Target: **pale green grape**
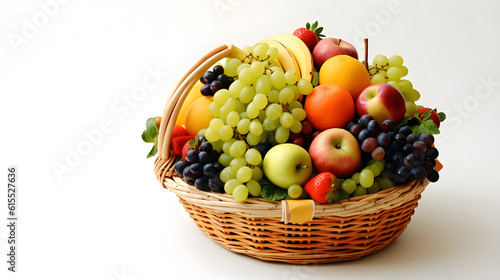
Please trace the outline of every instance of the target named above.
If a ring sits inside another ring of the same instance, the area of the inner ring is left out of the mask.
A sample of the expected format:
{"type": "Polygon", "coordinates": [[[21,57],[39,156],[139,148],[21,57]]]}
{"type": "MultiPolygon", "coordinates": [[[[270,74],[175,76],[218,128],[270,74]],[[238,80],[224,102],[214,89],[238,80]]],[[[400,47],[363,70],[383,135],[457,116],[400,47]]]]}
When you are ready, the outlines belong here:
{"type": "Polygon", "coordinates": [[[359,178],[360,174],[361,173],[358,172],[354,173],[351,177],[355,182],[356,184],[360,184],[360,180],[359,178]]]}
{"type": "Polygon", "coordinates": [[[236,178],[240,181],[244,183],[249,181],[250,180],[252,176],[252,172],[250,168],[248,166],[244,166],[240,168],[239,168],[237,172],[236,173],[236,178]]]}
{"type": "Polygon", "coordinates": [[[222,144],[222,150],[224,153],[229,154],[229,149],[232,144],[233,143],[237,140],[233,138],[226,141],[222,144]]]}
{"type": "Polygon", "coordinates": [[[286,72],[285,72],[284,76],[285,78],[286,84],[291,85],[295,84],[298,80],[297,74],[294,71],[290,70],[286,72]]]}
{"type": "Polygon", "coordinates": [[[219,117],[220,115],[220,106],[215,103],[216,102],[211,102],[208,107],[208,110],[211,115],[215,117],[219,117]]]}
{"type": "Polygon", "coordinates": [[[394,187],[394,185],[391,180],[387,177],[384,177],[379,180],[378,181],[379,186],[381,190],[385,190],[394,187]]]}
{"type": "Polygon", "coordinates": [[[291,111],[294,109],[298,108],[303,109],[303,107],[302,103],[296,100],[295,100],[291,102],[290,102],[288,106],[288,110],[291,111]]]}
{"type": "Polygon", "coordinates": [[[370,165],[366,167],[369,168],[372,172],[374,177],[376,177],[380,175],[383,169],[378,165],[374,164],[370,165]]]}
{"type": "Polygon", "coordinates": [[[404,61],[402,57],[398,55],[394,55],[390,57],[389,56],[388,62],[390,67],[399,67],[403,65],[404,61]]]}
{"type": "Polygon", "coordinates": [[[252,101],[256,93],[254,87],[246,85],[240,92],[239,100],[243,103],[248,103],[252,101]]]}
{"type": "Polygon", "coordinates": [[[251,146],[255,146],[255,145],[259,144],[260,140],[260,136],[258,135],[252,134],[254,133],[249,132],[247,135],[246,139],[247,143],[251,146]]]}
{"type": "Polygon", "coordinates": [[[246,150],[246,144],[245,142],[241,140],[236,140],[231,146],[229,150],[229,154],[234,158],[242,157],[244,154],[246,150]]]}
{"type": "Polygon", "coordinates": [[[249,128],[250,133],[255,134],[253,135],[260,136],[263,132],[263,128],[262,124],[259,119],[256,119],[251,121],[249,128]]]}
{"type": "Polygon", "coordinates": [[[263,172],[262,172],[261,168],[260,168],[256,166],[255,165],[252,169],[252,180],[258,181],[262,180],[263,176],[263,172]]]}
{"type": "Polygon", "coordinates": [[[270,90],[268,94],[268,99],[270,103],[279,103],[279,92],[275,90],[270,90]]]}
{"type": "Polygon", "coordinates": [[[393,86],[399,90],[399,83],[396,81],[391,81],[393,80],[387,82],[387,84],[389,84],[393,86]]]}
{"type": "Polygon", "coordinates": [[[229,167],[225,167],[221,172],[219,176],[222,182],[226,183],[227,182],[231,179],[237,178],[236,177],[236,173],[232,171],[233,170],[229,167]]]}
{"type": "Polygon", "coordinates": [[[287,191],[289,196],[294,199],[295,199],[299,198],[302,194],[303,193],[303,189],[300,185],[296,184],[294,184],[289,187],[287,191]]]}
{"type": "Polygon", "coordinates": [[[254,77],[253,73],[250,67],[246,67],[242,69],[241,69],[238,74],[239,79],[242,83],[246,85],[250,85],[253,83],[254,77]]]}
{"type": "Polygon", "coordinates": [[[280,102],[284,103],[282,104],[287,104],[293,101],[294,99],[294,94],[293,90],[292,90],[288,88],[282,88],[284,89],[280,90],[278,98],[280,102]]]}
{"type": "Polygon", "coordinates": [[[239,98],[241,90],[245,87],[245,83],[244,85],[240,80],[236,80],[229,86],[229,90],[231,97],[238,98],[239,98]]]}
{"type": "Polygon", "coordinates": [[[237,126],[240,119],[239,113],[235,111],[230,111],[226,117],[226,123],[231,127],[235,127],[237,126]]]}
{"type": "Polygon", "coordinates": [[[245,157],[240,157],[236,158],[232,158],[234,159],[230,162],[230,165],[229,165],[233,172],[236,174],[237,171],[242,167],[247,165],[247,161],[246,161],[245,157]]]}
{"type": "Polygon", "coordinates": [[[271,80],[272,85],[275,89],[279,90],[283,89],[286,85],[286,81],[284,75],[285,74],[281,71],[276,71],[272,73],[270,78],[271,80]]]}
{"type": "Polygon", "coordinates": [[[264,74],[265,70],[264,72],[265,67],[263,62],[259,61],[255,61],[251,63],[250,69],[251,70],[254,78],[254,80],[258,77],[264,74]]]}
{"type": "Polygon", "coordinates": [[[237,185],[239,186],[235,187],[232,194],[234,199],[239,202],[241,202],[245,201],[248,197],[248,188],[244,185],[237,185]]]}
{"type": "Polygon", "coordinates": [[[233,137],[233,129],[228,125],[224,125],[219,131],[220,140],[223,141],[227,141],[233,137]]]}
{"type": "Polygon", "coordinates": [[[247,118],[242,118],[244,119],[240,119],[239,123],[238,121],[237,129],[238,133],[243,135],[248,133],[249,131],[249,126],[251,121],[247,118]]]}
{"type": "Polygon", "coordinates": [[[255,104],[259,110],[260,110],[264,109],[267,105],[268,103],[268,99],[266,95],[262,93],[257,93],[254,97],[252,102],[255,103],[255,104]]]}
{"type": "Polygon", "coordinates": [[[253,51],[252,52],[253,56],[258,58],[260,60],[264,60],[266,57],[267,59],[267,52],[270,47],[269,46],[267,43],[260,42],[253,47],[253,51]]]}
{"type": "Polygon", "coordinates": [[[275,60],[277,57],[279,53],[279,50],[278,49],[274,47],[270,47],[267,51],[266,54],[269,58],[269,60],[275,60]]]}
{"type": "Polygon", "coordinates": [[[303,121],[306,117],[306,113],[304,109],[300,108],[295,108],[291,110],[291,112],[292,116],[299,121],[303,121]]]}
{"type": "Polygon", "coordinates": [[[233,157],[230,156],[229,153],[224,153],[219,156],[218,162],[224,166],[225,167],[229,166],[231,161],[232,161],[233,157]]]}
{"type": "Polygon", "coordinates": [[[225,144],[225,142],[221,140],[216,140],[218,141],[212,142],[213,149],[220,153],[222,150],[222,146],[224,142],[225,144]]]}
{"type": "Polygon", "coordinates": [[[361,186],[357,186],[353,194],[353,196],[362,196],[367,194],[367,189],[361,186]]]}
{"type": "Polygon", "coordinates": [[[416,105],[414,101],[406,101],[406,112],[405,117],[408,117],[413,115],[416,110],[416,105]]]}
{"type": "Polygon", "coordinates": [[[290,131],[289,129],[284,127],[281,125],[276,129],[275,134],[275,139],[277,143],[284,143],[288,140],[290,131]]]}
{"type": "Polygon", "coordinates": [[[264,130],[268,131],[272,131],[276,129],[280,124],[279,117],[276,119],[272,120],[268,118],[265,119],[263,123],[263,126],[264,130]]]}
{"type": "Polygon", "coordinates": [[[250,64],[248,63],[242,63],[238,66],[237,71],[237,75],[239,75],[240,71],[241,71],[245,68],[249,68],[250,66],[250,64]]]}
{"type": "Polygon", "coordinates": [[[420,93],[415,89],[410,89],[412,90],[403,93],[405,100],[410,101],[414,101],[414,102],[419,100],[420,98],[420,93]]]}
{"type": "Polygon", "coordinates": [[[266,111],[264,110],[260,110],[259,112],[258,119],[262,122],[267,118],[266,113],[266,111]]]}
{"type": "Polygon", "coordinates": [[[282,126],[286,128],[290,128],[294,123],[294,117],[289,112],[285,112],[281,115],[280,120],[281,127],[282,126]]]}
{"type": "Polygon", "coordinates": [[[244,46],[242,50],[248,54],[251,54],[253,51],[253,47],[251,46],[244,46]]]}
{"type": "Polygon", "coordinates": [[[366,168],[360,172],[359,179],[361,186],[365,188],[368,188],[372,186],[374,181],[374,175],[372,171],[370,169],[366,168]]]}
{"type": "Polygon", "coordinates": [[[277,119],[281,116],[283,112],[283,108],[279,104],[273,103],[266,108],[266,115],[268,119],[273,120],[277,119]]]}
{"type": "Polygon", "coordinates": [[[236,112],[241,114],[241,113],[246,111],[246,109],[245,104],[238,100],[237,100],[236,104],[236,109],[233,111],[237,111],[236,112]]]}
{"type": "Polygon", "coordinates": [[[373,59],[373,66],[374,64],[377,68],[381,68],[388,65],[389,62],[388,58],[384,55],[376,55],[373,59]]]}
{"type": "Polygon", "coordinates": [[[385,80],[386,78],[387,80],[387,72],[384,70],[379,70],[378,73],[379,74],[383,76],[385,80]]]}
{"type": "Polygon", "coordinates": [[[297,87],[298,86],[292,85],[288,85],[284,88],[287,88],[293,91],[294,95],[293,100],[298,100],[300,95],[299,91],[297,87]]]}
{"type": "Polygon", "coordinates": [[[294,121],[293,125],[289,128],[292,133],[300,133],[302,130],[302,123],[296,119],[294,119],[294,121]]]}
{"type": "Polygon", "coordinates": [[[400,80],[402,76],[402,72],[400,68],[396,67],[390,67],[387,71],[387,76],[389,80],[394,81],[398,81],[400,80]]]}
{"type": "Polygon", "coordinates": [[[246,110],[247,116],[249,119],[253,119],[258,117],[260,111],[256,104],[253,101],[249,103],[246,110]]]}
{"type": "Polygon", "coordinates": [[[279,144],[276,140],[275,133],[276,135],[276,130],[272,130],[274,131],[268,131],[268,140],[273,146],[279,144]]]}
{"type": "Polygon", "coordinates": [[[231,108],[230,104],[227,104],[227,103],[223,105],[220,110],[220,114],[219,118],[226,120],[227,119],[227,115],[235,109],[231,108]]]}
{"type": "Polygon", "coordinates": [[[378,165],[377,166],[382,170],[384,170],[385,164],[386,163],[384,159],[380,159],[382,160],[376,160],[378,161],[372,160],[375,162],[371,163],[370,164],[378,165]]]}
{"type": "Polygon", "coordinates": [[[403,79],[402,79],[398,82],[398,86],[401,92],[404,93],[408,92],[413,89],[413,85],[412,84],[409,80],[403,79]]]}
{"type": "Polygon", "coordinates": [[[261,192],[262,189],[260,184],[256,181],[251,179],[251,180],[248,181],[246,185],[248,189],[250,195],[255,196],[253,197],[260,196],[261,192]]]}
{"type": "Polygon", "coordinates": [[[255,80],[254,85],[256,92],[268,95],[268,94],[272,87],[271,81],[269,76],[265,75],[261,75],[255,80]]]}
{"type": "Polygon", "coordinates": [[[232,194],[234,190],[237,186],[242,184],[243,183],[236,179],[230,179],[225,183],[224,188],[225,192],[229,194],[232,194]]]}
{"type": "Polygon", "coordinates": [[[373,75],[371,79],[371,84],[376,84],[385,83],[385,79],[383,75],[376,73],[378,74],[373,75]]]}
{"type": "Polygon", "coordinates": [[[312,92],[313,88],[311,82],[303,78],[302,78],[298,80],[297,85],[298,90],[301,94],[306,95],[310,94],[312,92]]]}
{"type": "Polygon", "coordinates": [[[217,118],[213,118],[209,123],[209,128],[213,130],[214,132],[218,132],[224,125],[224,123],[221,119],[217,118]]]}
{"type": "Polygon", "coordinates": [[[219,89],[214,95],[213,99],[216,104],[220,106],[223,106],[226,102],[230,96],[229,90],[225,89],[219,89]]]}
{"type": "Polygon", "coordinates": [[[401,66],[398,68],[400,68],[402,72],[402,76],[405,77],[408,73],[408,68],[405,66],[401,66]]]}
{"type": "Polygon", "coordinates": [[[205,136],[208,141],[213,142],[219,140],[220,138],[218,131],[219,130],[213,130],[214,129],[210,128],[211,127],[207,128],[205,132],[205,136]]]}
{"type": "Polygon", "coordinates": [[[341,186],[341,188],[345,190],[348,194],[352,194],[355,190],[357,186],[356,182],[353,179],[349,178],[344,180],[341,186]]]}
{"type": "Polygon", "coordinates": [[[267,133],[263,132],[265,133],[260,134],[259,139],[259,143],[263,144],[264,143],[267,141],[267,133]]]}
{"type": "Polygon", "coordinates": [[[367,189],[367,192],[370,194],[372,194],[380,191],[380,187],[378,183],[379,182],[374,182],[372,186],[367,189]]]}
{"type": "Polygon", "coordinates": [[[247,151],[245,154],[245,158],[248,163],[255,166],[261,163],[262,159],[262,157],[259,151],[253,148],[252,148],[248,150],[247,151]]]}
{"type": "Polygon", "coordinates": [[[231,77],[235,77],[237,74],[237,67],[241,65],[241,61],[237,59],[233,59],[229,60],[224,69],[224,73],[228,76],[231,77]]]}

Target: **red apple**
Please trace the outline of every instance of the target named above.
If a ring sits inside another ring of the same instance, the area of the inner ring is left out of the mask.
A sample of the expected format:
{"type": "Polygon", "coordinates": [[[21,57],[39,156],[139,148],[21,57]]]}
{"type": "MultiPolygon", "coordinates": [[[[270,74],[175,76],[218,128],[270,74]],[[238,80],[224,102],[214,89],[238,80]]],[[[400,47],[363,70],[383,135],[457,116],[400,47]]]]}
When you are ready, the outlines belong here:
{"type": "Polygon", "coordinates": [[[349,132],[341,128],[331,128],[321,132],[315,137],[310,146],[309,151],[314,167],[317,173],[324,172],[330,172],[334,174],[339,178],[347,178],[357,171],[361,162],[361,151],[360,146],[356,138],[349,132]]]}
{"type": "Polygon", "coordinates": [[[338,55],[345,54],[343,55],[348,55],[358,60],[358,55],[357,51],[353,45],[347,42],[340,39],[334,38],[324,38],[318,42],[314,48],[312,53],[314,62],[317,69],[320,69],[322,64],[327,60],[332,57],[338,55]]]}
{"type": "Polygon", "coordinates": [[[364,89],[358,97],[356,101],[356,107],[357,113],[360,117],[365,114],[369,114],[380,124],[387,119],[393,120],[396,124],[404,118],[406,111],[406,102],[404,97],[400,91],[392,85],[385,83],[371,85],[364,89]]]}

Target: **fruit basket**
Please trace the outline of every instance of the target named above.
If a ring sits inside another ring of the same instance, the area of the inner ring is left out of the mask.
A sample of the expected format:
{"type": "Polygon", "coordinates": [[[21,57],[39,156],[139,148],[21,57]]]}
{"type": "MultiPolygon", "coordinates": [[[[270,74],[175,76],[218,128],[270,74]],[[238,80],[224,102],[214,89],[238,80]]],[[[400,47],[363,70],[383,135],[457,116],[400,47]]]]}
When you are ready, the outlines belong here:
{"type": "MultiPolygon", "coordinates": [[[[192,90],[208,70],[224,58],[245,57],[244,51],[232,45],[222,45],[209,52],[195,63],[180,80],[167,102],[160,122],[155,122],[158,126],[157,150],[158,154],[154,163],[154,173],[163,187],[175,193],[180,202],[201,231],[226,249],[261,260],[297,264],[329,263],[341,261],[354,260],[381,250],[394,242],[404,231],[411,219],[422,193],[430,182],[427,178],[413,179],[389,188],[359,195],[335,196],[335,203],[319,203],[303,196],[292,206],[288,204],[289,200],[270,201],[257,195],[245,195],[242,201],[236,201],[234,195],[220,191],[201,190],[200,184],[195,184],[176,172],[176,165],[179,161],[179,151],[173,153],[172,139],[183,104],[192,90]],[[309,216],[298,222],[288,218],[297,207],[305,207],[309,216]]],[[[313,64],[307,73],[302,73],[313,79],[313,64]]],[[[182,154],[182,159],[186,160],[186,155],[182,154]]],[[[338,195],[341,188],[336,188],[338,195]]],[[[313,177],[310,173],[308,178],[313,177]]]]}

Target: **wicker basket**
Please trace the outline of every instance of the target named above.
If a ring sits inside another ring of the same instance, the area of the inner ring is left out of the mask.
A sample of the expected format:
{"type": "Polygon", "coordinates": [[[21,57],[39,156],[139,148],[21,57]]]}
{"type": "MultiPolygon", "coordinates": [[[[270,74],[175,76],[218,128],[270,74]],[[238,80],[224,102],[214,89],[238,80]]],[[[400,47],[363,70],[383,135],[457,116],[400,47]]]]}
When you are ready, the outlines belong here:
{"type": "Polygon", "coordinates": [[[357,259],[381,250],[395,241],[403,232],[410,221],[422,192],[430,182],[426,179],[412,182],[373,194],[348,199],[332,204],[315,204],[314,219],[304,224],[283,224],[282,219],[282,203],[256,198],[250,198],[244,203],[237,203],[231,195],[200,191],[177,176],[173,168],[176,157],[170,150],[170,137],[181,106],[190,90],[203,74],[215,63],[231,54],[232,45],[223,45],[210,52],[198,61],[179,82],[166,105],[163,115],[159,135],[159,154],[155,161],[155,173],[162,186],[174,192],[197,226],[212,239],[229,250],[266,261],[273,261],[296,264],[325,263],[357,259]]]}

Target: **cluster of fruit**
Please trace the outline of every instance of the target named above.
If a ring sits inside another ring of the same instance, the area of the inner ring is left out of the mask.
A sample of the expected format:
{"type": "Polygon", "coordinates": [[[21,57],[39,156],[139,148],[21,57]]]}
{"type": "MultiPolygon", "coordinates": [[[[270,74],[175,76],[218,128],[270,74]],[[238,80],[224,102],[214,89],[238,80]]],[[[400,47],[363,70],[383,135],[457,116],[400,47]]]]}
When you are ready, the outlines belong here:
{"type": "MultiPolygon", "coordinates": [[[[432,182],[438,181],[441,166],[437,160],[438,152],[434,145],[434,134],[439,134],[439,125],[445,118],[444,114],[416,104],[421,95],[405,77],[409,71],[400,56],[375,55],[371,66],[359,61],[357,50],[348,42],[335,38],[322,38],[322,29],[316,22],[291,34],[279,34],[242,49],[232,46],[230,55],[225,61],[206,72],[187,97],[176,123],[198,139],[186,143],[182,150],[188,150],[175,165],[176,171],[200,190],[230,193],[236,201],[243,202],[250,196],[272,200],[310,198],[319,203],[329,203],[350,197],[374,193],[414,180],[427,179],[432,182]]],[[[172,150],[179,148],[172,142],[172,150]]]]}
{"type": "Polygon", "coordinates": [[[215,65],[212,70],[206,71],[200,79],[200,81],[203,85],[200,90],[201,94],[204,96],[213,96],[218,90],[223,89],[228,89],[231,84],[233,83],[234,79],[224,74],[224,68],[220,65],[215,65]]]}

